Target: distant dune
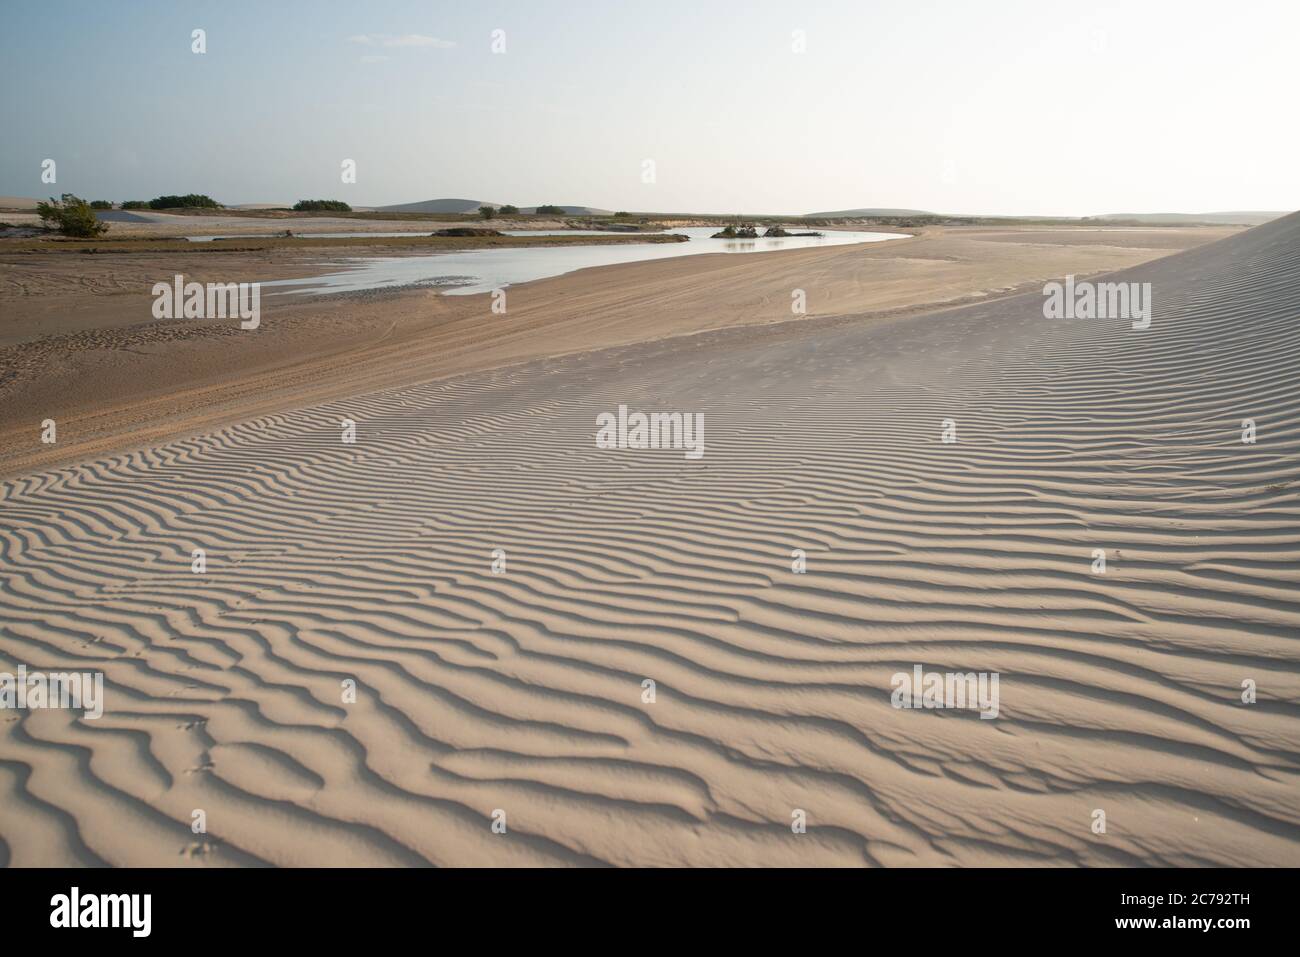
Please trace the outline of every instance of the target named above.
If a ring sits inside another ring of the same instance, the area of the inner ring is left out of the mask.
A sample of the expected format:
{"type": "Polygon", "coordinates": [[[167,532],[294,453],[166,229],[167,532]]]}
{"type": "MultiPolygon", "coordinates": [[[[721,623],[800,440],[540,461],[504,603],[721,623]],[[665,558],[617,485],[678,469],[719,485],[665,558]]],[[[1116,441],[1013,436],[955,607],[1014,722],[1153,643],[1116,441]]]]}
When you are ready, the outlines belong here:
{"type": "Polygon", "coordinates": [[[951,214],[912,209],[880,208],[860,208],[805,214],[805,218],[923,217],[928,216],[978,219],[982,220],[1057,219],[1063,222],[1104,222],[1119,221],[1136,222],[1146,225],[1187,225],[1200,224],[1256,226],[1288,214],[1284,211],[1216,212],[1196,214],[1170,213],[1122,213],[1091,217],[1075,217],[1029,216],[982,214],[951,214]]]}
{"type": "Polygon", "coordinates": [[[890,208],[860,208],[803,214],[808,218],[843,218],[876,217],[923,216],[934,216],[939,214],[923,210],[890,208]]]}
{"type": "Polygon", "coordinates": [[[456,198],[443,198],[411,203],[372,207],[375,211],[384,212],[421,213],[472,213],[477,211],[480,206],[486,205],[497,206],[502,204],[487,201],[456,198]]]}
{"type": "Polygon", "coordinates": [[[1216,212],[1197,214],[1165,213],[1150,213],[1146,214],[1128,213],[1110,214],[1094,218],[1105,220],[1126,220],[1155,225],[1186,225],[1196,223],[1207,223],[1219,225],[1260,225],[1286,215],[1287,211],[1238,211],[1236,212],[1216,212]]]}

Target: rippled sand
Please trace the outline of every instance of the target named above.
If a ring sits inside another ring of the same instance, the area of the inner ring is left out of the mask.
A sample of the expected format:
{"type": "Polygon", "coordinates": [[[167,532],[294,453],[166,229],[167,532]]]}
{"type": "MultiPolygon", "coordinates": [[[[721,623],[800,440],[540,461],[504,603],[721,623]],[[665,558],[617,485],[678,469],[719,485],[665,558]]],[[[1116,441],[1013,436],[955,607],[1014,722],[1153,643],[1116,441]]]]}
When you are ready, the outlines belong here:
{"type": "Polygon", "coordinates": [[[808,321],[685,336],[348,399],[2,483],[0,497],[0,666],[105,672],[106,714],[93,722],[66,711],[0,712],[0,860],[13,864],[877,864],[1300,865],[1300,218],[1294,217],[1114,276],[1154,284],[1155,320],[1142,332],[1122,320],[1044,320],[1040,293],[878,324],[808,321]],[[891,708],[890,675],[914,667],[1000,673],[1000,717],[891,708]],[[595,448],[595,416],[618,407],[704,413],[706,455],[595,448]],[[354,446],[339,440],[342,418],[358,423],[354,446]],[[206,550],[207,573],[191,573],[192,548],[206,550]],[[208,834],[191,833],[192,810],[205,811],[208,834]],[[942,420],[954,419],[958,442],[940,442],[942,420]],[[1241,443],[1244,418],[1257,422],[1257,443],[1241,443]],[[793,549],[807,552],[806,574],[791,571],[793,549]],[[1240,701],[1246,679],[1258,686],[1257,704],[1240,701]],[[1106,574],[1092,572],[1094,549],[1106,550],[1106,574]],[[807,833],[791,832],[794,811],[806,813],[807,833]],[[345,680],[357,682],[356,703],[341,700],[345,680]],[[1106,812],[1106,834],[1093,833],[1094,810],[1106,812]]]}

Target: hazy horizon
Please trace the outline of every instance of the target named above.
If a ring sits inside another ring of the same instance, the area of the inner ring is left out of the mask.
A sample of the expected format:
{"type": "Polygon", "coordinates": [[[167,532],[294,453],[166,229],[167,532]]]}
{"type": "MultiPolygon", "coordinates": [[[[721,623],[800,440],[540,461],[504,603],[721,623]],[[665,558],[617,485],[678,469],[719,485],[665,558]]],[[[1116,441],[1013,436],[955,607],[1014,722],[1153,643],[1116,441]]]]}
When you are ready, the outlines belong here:
{"type": "Polygon", "coordinates": [[[1291,171],[1300,133],[1286,118],[1300,72],[1289,48],[1300,24],[1297,4],[1247,0],[1229,21],[1209,2],[1105,4],[1084,12],[1071,3],[1006,0],[993,9],[954,3],[759,3],[737,24],[731,10],[668,2],[648,6],[394,3],[375,10],[342,3],[193,5],[62,2],[3,10],[0,52],[6,146],[0,158],[0,194],[35,198],[70,191],[89,199],[146,199],[165,193],[204,192],[229,205],[327,198],[373,207],[455,196],[528,206],[549,202],[638,211],[792,214],[869,207],[921,209],[953,214],[1046,216],[1291,210],[1300,207],[1300,190],[1291,171]],[[57,183],[40,180],[46,158],[57,161],[57,183]],[[356,183],[341,182],[342,161],[356,161],[356,183]],[[206,53],[191,52],[194,29],[206,31],[206,53]]]}

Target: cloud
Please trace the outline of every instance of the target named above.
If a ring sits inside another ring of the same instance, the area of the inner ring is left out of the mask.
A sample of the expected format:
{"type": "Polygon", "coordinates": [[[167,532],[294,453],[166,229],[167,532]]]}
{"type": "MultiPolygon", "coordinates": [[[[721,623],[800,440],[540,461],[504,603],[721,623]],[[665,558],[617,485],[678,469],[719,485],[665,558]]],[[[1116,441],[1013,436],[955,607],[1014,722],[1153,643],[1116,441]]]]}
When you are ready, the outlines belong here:
{"type": "Polygon", "coordinates": [[[390,57],[383,55],[363,55],[359,57],[359,62],[364,63],[377,63],[389,61],[390,57]]]}
{"type": "Polygon", "coordinates": [[[444,40],[434,37],[417,34],[394,35],[371,33],[354,35],[347,39],[351,42],[372,47],[417,47],[450,48],[456,45],[453,41],[444,40]]]}

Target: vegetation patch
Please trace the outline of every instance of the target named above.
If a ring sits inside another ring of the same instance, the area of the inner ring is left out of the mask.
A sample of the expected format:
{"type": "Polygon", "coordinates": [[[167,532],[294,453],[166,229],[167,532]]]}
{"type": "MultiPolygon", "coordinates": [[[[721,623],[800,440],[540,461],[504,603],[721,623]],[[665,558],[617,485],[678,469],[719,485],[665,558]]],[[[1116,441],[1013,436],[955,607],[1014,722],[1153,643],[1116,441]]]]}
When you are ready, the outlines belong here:
{"type": "Polygon", "coordinates": [[[65,236],[77,238],[93,238],[107,231],[108,225],[99,221],[92,206],[84,200],[70,193],[64,193],[58,202],[51,197],[50,202],[38,202],[37,211],[43,224],[48,228],[57,230],[65,236]]]}
{"type": "Polygon", "coordinates": [[[306,211],[315,212],[319,211],[342,212],[352,212],[351,206],[345,202],[337,200],[300,200],[291,208],[295,211],[301,212],[306,211]]]}

